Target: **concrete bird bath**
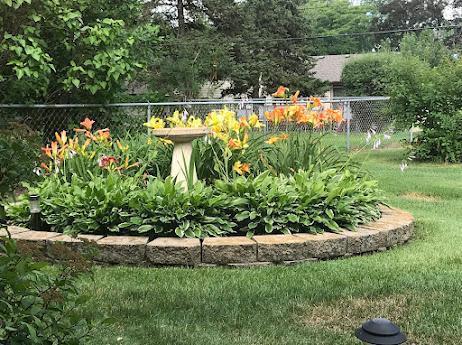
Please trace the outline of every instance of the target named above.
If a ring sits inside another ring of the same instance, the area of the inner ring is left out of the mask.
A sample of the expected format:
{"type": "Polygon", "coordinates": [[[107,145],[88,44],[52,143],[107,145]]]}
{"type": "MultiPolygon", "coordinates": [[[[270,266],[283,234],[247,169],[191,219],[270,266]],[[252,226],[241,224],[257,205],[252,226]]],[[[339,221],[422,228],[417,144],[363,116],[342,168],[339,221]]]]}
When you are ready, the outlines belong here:
{"type": "MultiPolygon", "coordinates": [[[[192,153],[192,141],[195,139],[200,138],[212,133],[210,128],[206,127],[192,128],[175,127],[177,128],[170,128],[152,129],[150,133],[157,137],[170,140],[173,142],[174,146],[171,165],[171,176],[176,179],[176,184],[181,184],[187,187],[187,182],[186,174],[189,169],[192,153]]],[[[197,175],[195,166],[194,165],[193,178],[193,182],[197,182],[197,175]]]]}

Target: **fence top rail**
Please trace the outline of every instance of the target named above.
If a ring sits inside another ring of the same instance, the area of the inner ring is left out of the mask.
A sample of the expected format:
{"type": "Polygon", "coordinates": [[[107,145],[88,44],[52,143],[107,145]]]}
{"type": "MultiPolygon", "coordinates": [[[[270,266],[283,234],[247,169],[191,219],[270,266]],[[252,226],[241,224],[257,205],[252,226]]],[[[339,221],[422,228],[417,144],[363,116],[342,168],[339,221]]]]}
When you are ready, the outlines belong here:
{"type": "MultiPolygon", "coordinates": [[[[121,103],[99,104],[0,104],[0,108],[79,108],[100,108],[123,107],[172,106],[183,106],[206,105],[250,105],[254,104],[265,105],[283,104],[290,103],[289,99],[260,99],[232,99],[228,100],[224,99],[216,100],[198,100],[174,102],[161,102],[121,103]]],[[[381,96],[379,97],[353,97],[331,98],[321,98],[322,103],[341,103],[348,102],[371,101],[385,101],[389,100],[389,97],[381,96]]],[[[310,99],[300,99],[299,103],[306,102],[310,99]]]]}

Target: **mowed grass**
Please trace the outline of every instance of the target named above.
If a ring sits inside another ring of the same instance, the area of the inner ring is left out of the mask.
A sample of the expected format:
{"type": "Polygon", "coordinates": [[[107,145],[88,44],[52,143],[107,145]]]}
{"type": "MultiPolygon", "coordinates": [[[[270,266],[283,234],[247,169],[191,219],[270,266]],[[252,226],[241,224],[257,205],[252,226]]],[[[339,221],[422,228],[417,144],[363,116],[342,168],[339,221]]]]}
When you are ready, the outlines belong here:
{"type": "Polygon", "coordinates": [[[274,267],[243,269],[209,268],[197,269],[167,268],[132,268],[118,267],[97,269],[94,282],[86,282],[84,293],[93,296],[85,312],[99,316],[104,314],[115,319],[113,324],[97,331],[91,344],[124,344],[128,345],[165,344],[275,344],[359,344],[352,335],[355,328],[366,319],[378,316],[388,317],[399,323],[410,339],[409,344],[461,344],[462,333],[462,165],[412,164],[403,174],[398,167],[403,153],[399,150],[380,150],[359,157],[384,190],[390,204],[412,212],[417,220],[416,234],[409,244],[384,252],[371,255],[285,267],[274,267]]]}

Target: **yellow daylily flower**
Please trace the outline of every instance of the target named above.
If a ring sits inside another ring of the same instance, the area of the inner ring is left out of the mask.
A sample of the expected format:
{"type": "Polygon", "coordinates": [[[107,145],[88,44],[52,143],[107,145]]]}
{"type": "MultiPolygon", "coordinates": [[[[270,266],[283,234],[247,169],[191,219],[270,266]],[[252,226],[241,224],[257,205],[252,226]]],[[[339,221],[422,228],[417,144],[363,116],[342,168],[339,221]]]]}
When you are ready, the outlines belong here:
{"type": "Polygon", "coordinates": [[[248,123],[249,121],[250,126],[254,128],[262,128],[264,125],[260,122],[259,118],[256,114],[252,114],[249,118],[248,123]]]}
{"type": "Polygon", "coordinates": [[[155,117],[152,117],[149,122],[145,123],[144,126],[145,126],[152,129],[158,129],[165,128],[165,123],[163,119],[155,117]]]}
{"type": "Polygon", "coordinates": [[[176,127],[186,127],[186,123],[183,120],[183,116],[179,111],[175,111],[172,116],[167,117],[166,120],[169,124],[169,126],[173,128],[176,127]]]}

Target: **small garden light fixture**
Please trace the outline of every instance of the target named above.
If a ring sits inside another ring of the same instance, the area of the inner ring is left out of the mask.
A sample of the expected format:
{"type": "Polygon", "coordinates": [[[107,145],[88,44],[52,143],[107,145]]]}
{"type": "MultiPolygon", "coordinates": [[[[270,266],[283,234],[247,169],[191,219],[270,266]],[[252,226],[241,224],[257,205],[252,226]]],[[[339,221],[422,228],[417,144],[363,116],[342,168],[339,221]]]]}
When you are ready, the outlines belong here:
{"type": "Polygon", "coordinates": [[[397,345],[406,342],[407,338],[401,331],[399,327],[388,320],[383,318],[375,318],[365,322],[361,327],[356,330],[355,335],[358,339],[368,344],[385,345],[397,345]]]}
{"type": "Polygon", "coordinates": [[[31,195],[29,196],[30,218],[30,222],[29,226],[31,230],[41,230],[41,216],[40,199],[39,195],[31,195]]]}

